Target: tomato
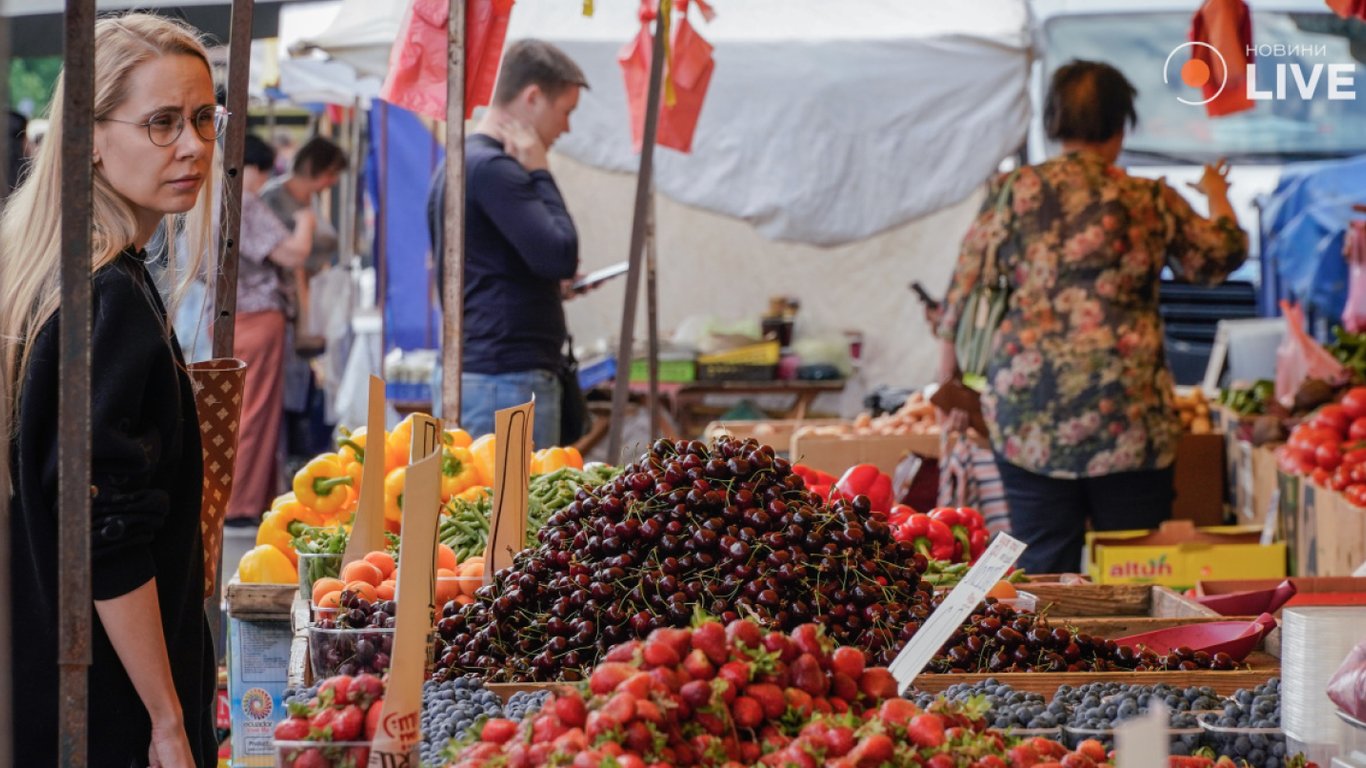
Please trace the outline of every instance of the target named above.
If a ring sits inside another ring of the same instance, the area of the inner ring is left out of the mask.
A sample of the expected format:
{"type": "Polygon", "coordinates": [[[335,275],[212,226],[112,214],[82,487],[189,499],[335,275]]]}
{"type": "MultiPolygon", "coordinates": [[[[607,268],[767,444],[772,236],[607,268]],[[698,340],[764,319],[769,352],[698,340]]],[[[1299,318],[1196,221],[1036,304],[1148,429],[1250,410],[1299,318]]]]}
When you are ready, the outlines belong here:
{"type": "Polygon", "coordinates": [[[1315,468],[1308,474],[1314,484],[1321,487],[1327,487],[1331,478],[1330,471],[1322,468],[1315,468]]]}
{"type": "Polygon", "coordinates": [[[1339,466],[1332,472],[1328,485],[1333,491],[1342,491],[1348,486],[1352,484],[1351,467],[1344,464],[1339,466]]]}
{"type": "Polygon", "coordinates": [[[1352,419],[1342,405],[1336,404],[1329,404],[1323,406],[1311,416],[1310,423],[1314,426],[1326,429],[1331,429],[1341,437],[1346,436],[1352,419]]]}
{"type": "Polygon", "coordinates": [[[1319,444],[1330,441],[1340,441],[1343,435],[1335,430],[1315,424],[1310,423],[1297,426],[1291,434],[1287,444],[1294,448],[1306,449],[1310,451],[1316,450],[1319,444]]]}
{"type": "Polygon", "coordinates": [[[1349,426],[1348,435],[1352,441],[1366,440],[1366,417],[1358,417],[1353,420],[1349,426]]]}
{"type": "Polygon", "coordinates": [[[1353,466],[1366,462],[1366,448],[1357,447],[1346,450],[1343,454],[1343,464],[1347,466],[1353,466]]]}
{"type": "Polygon", "coordinates": [[[1366,416],[1366,386],[1352,387],[1345,393],[1340,402],[1343,409],[1351,419],[1355,420],[1366,416]]]}
{"type": "Polygon", "coordinates": [[[1342,462],[1342,456],[1340,443],[1335,442],[1324,442],[1319,445],[1315,452],[1315,460],[1318,467],[1330,471],[1338,467],[1342,462]]]}
{"type": "Polygon", "coordinates": [[[1355,484],[1345,488],[1344,495],[1347,501],[1354,506],[1361,507],[1366,507],[1366,484],[1355,484]]]}

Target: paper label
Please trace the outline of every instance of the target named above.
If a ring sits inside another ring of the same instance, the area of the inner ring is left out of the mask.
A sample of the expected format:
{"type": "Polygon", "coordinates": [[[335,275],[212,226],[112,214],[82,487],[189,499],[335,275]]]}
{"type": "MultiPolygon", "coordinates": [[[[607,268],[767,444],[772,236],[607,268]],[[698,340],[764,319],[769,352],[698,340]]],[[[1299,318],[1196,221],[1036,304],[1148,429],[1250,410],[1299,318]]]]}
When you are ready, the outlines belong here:
{"type": "Polygon", "coordinates": [[[369,382],[365,454],[358,505],[342,561],[343,567],[371,552],[385,550],[385,528],[383,514],[385,468],[386,464],[385,418],[386,404],[384,379],[370,375],[369,382]]]}
{"type": "Polygon", "coordinates": [[[379,727],[372,744],[368,768],[407,768],[416,766],[416,745],[420,737],[421,689],[426,671],[435,598],[436,532],[440,507],[441,437],[440,423],[428,416],[414,416],[411,455],[415,462],[409,466],[405,477],[402,531],[396,588],[397,614],[391,666],[379,727]]]}
{"type": "Polygon", "coordinates": [[[897,681],[898,690],[905,691],[939,651],[942,646],[982,600],[990,589],[1003,578],[1025,549],[1025,544],[1003,533],[998,535],[979,560],[924,623],[890,665],[890,670],[897,681]]]}
{"type": "Polygon", "coordinates": [[[1115,727],[1116,768],[1166,768],[1168,764],[1169,742],[1168,726],[1169,722],[1169,711],[1161,699],[1153,698],[1146,714],[1124,721],[1115,727]]]}
{"type": "Polygon", "coordinates": [[[497,452],[492,517],[490,523],[490,533],[485,552],[484,584],[490,583],[494,573],[503,568],[511,566],[515,555],[525,547],[529,482],[529,461],[534,421],[535,399],[530,402],[516,407],[496,411],[495,417],[495,437],[497,452]]]}

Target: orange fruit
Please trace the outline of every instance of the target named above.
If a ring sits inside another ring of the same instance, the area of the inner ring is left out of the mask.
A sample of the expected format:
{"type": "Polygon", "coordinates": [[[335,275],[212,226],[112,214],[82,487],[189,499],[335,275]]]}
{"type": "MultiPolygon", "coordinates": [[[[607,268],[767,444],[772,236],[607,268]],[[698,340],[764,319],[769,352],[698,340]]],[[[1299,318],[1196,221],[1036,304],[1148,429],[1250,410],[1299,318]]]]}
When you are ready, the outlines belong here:
{"type": "Polygon", "coordinates": [[[986,596],[1001,599],[1013,599],[1018,597],[1018,592],[1014,585],[1006,581],[999,581],[987,592],[986,596]]]}
{"type": "Polygon", "coordinates": [[[386,552],[380,551],[373,551],[366,554],[363,559],[368,562],[376,566],[380,571],[383,579],[388,579],[392,577],[396,568],[396,563],[393,557],[386,552]]]}
{"type": "Polygon", "coordinates": [[[444,577],[454,577],[458,574],[456,571],[448,568],[438,568],[436,574],[437,578],[444,577]]]}
{"type": "Polygon", "coordinates": [[[340,604],[340,598],[341,590],[337,589],[326,593],[320,596],[315,602],[317,608],[339,608],[340,604]]]}
{"type": "Polygon", "coordinates": [[[394,580],[385,580],[375,589],[378,600],[393,600],[395,595],[396,586],[394,580]]]}
{"type": "Polygon", "coordinates": [[[381,583],[385,578],[379,567],[363,559],[351,562],[341,569],[341,579],[349,584],[353,582],[364,582],[373,587],[381,583]]]}
{"type": "Polygon", "coordinates": [[[451,547],[443,543],[438,545],[438,568],[444,568],[452,570],[456,569],[458,562],[456,554],[451,547]]]}
{"type": "Polygon", "coordinates": [[[322,577],[314,582],[311,595],[313,603],[316,605],[321,604],[321,598],[325,595],[331,592],[340,592],[346,584],[338,578],[330,577],[322,577]]]}
{"type": "Polygon", "coordinates": [[[373,602],[378,599],[376,586],[365,581],[356,580],[347,583],[345,589],[354,592],[368,601],[373,602]]]}
{"type": "Polygon", "coordinates": [[[471,559],[460,566],[457,572],[457,583],[461,593],[473,598],[477,589],[481,588],[484,567],[482,561],[471,559]]]}
{"type": "Polygon", "coordinates": [[[462,593],[453,598],[458,605],[466,605],[474,603],[474,598],[471,597],[462,593]]]}
{"type": "Polygon", "coordinates": [[[457,581],[453,578],[443,578],[437,580],[435,590],[435,601],[437,606],[444,606],[462,593],[457,581]]]}

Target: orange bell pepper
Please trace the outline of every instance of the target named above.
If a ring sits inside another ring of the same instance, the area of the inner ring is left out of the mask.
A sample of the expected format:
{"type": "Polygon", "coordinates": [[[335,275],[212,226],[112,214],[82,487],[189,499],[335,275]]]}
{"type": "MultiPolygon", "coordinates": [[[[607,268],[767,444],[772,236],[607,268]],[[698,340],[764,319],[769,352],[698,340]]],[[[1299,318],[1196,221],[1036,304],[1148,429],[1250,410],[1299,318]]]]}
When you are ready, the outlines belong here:
{"type": "Polygon", "coordinates": [[[443,440],[446,447],[451,448],[469,448],[473,442],[473,438],[464,429],[456,428],[457,429],[445,430],[443,440]]]}
{"type": "Polygon", "coordinates": [[[479,474],[479,481],[481,485],[490,486],[494,485],[496,461],[496,438],[491,432],[474,440],[469,447],[473,463],[479,474]]]}

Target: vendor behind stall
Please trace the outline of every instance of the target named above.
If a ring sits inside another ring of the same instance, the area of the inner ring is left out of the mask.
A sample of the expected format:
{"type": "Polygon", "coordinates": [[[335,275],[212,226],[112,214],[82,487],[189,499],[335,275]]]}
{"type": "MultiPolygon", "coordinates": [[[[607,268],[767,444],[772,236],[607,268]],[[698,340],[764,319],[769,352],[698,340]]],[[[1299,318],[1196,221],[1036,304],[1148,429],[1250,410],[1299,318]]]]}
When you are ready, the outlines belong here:
{"type": "Polygon", "coordinates": [[[1211,219],[1203,218],[1166,182],[1132,177],[1116,166],[1127,126],[1135,124],[1134,88],[1118,70],[1105,63],[1075,60],[1056,70],[1046,99],[1044,121],[1050,138],[1062,143],[1061,156],[993,179],[981,212],[965,236],[938,332],[942,338],[941,379],[957,374],[954,337],[968,298],[995,243],[999,272],[1009,277],[1009,303],[993,338],[982,403],[1005,490],[1013,534],[1029,545],[1020,563],[1028,572],[1051,573],[1078,570],[1088,520],[1093,530],[1149,529],[1170,517],[1173,498],[1173,465],[1180,428],[1173,407],[1173,382],[1165,362],[1158,298],[1161,270],[1168,265],[1178,278],[1205,285],[1219,283],[1246,259],[1248,241],[1228,200],[1227,163],[1208,166],[1194,189],[1208,196],[1211,219]]]}

